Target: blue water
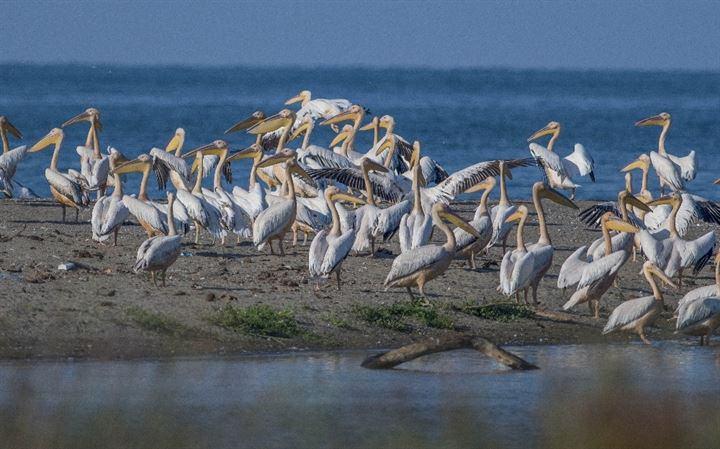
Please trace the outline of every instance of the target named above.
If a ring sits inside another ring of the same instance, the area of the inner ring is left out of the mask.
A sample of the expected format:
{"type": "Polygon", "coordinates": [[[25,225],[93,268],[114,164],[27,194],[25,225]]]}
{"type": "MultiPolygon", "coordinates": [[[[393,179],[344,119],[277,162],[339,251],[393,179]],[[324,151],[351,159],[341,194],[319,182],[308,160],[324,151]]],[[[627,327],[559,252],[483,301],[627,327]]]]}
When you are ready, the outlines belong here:
{"type": "MultiPolygon", "coordinates": [[[[673,124],[667,144],[669,151],[682,156],[692,149],[699,153],[700,173],[688,189],[711,198],[718,198],[717,188],[710,183],[720,175],[714,168],[720,167],[720,127],[720,73],[681,73],[566,71],[383,69],[349,68],[340,69],[282,68],[223,68],[0,65],[0,114],[7,115],[26,137],[22,143],[32,144],[53,127],[90,106],[100,108],[105,131],[101,134],[101,146],[112,145],[131,156],[147,151],[153,146],[164,146],[177,126],[187,129],[186,149],[223,137],[222,131],[257,108],[271,114],[283,107],[283,101],[304,89],[310,89],[316,97],[347,98],[368,107],[374,115],[391,114],[397,119],[397,132],[410,140],[420,139],[424,153],[438,159],[450,172],[484,159],[528,157],[526,138],[552,119],[562,123],[564,129],[556,147],[562,156],[569,152],[575,142],[581,142],[595,156],[597,184],[582,178],[579,199],[611,199],[622,185],[621,167],[642,152],[656,149],[659,128],[634,128],[634,121],[665,110],[673,115],[673,124]]],[[[29,156],[18,172],[18,178],[44,196],[49,194],[41,169],[49,164],[51,151],[29,156]]],[[[84,142],[86,126],[68,128],[60,168],[78,168],[75,146],[84,142]]],[[[535,168],[516,173],[510,192],[513,197],[528,198],[530,185],[541,176],[535,168]]],[[[225,137],[236,150],[252,142],[251,136],[238,134],[225,137]]],[[[236,182],[246,184],[249,163],[235,164],[236,182]]],[[[327,130],[315,130],[313,143],[327,145],[331,136],[327,130]]],[[[366,133],[357,148],[368,147],[372,136],[366,133]]],[[[136,179],[130,180],[128,191],[138,188],[136,179]]],[[[657,179],[652,177],[652,187],[657,189],[657,179]]]]}
{"type": "Polygon", "coordinates": [[[541,367],[537,371],[513,372],[472,350],[463,350],[423,357],[394,370],[368,370],[360,367],[365,351],[152,361],[65,362],[9,362],[0,364],[0,436],[13,447],[95,447],[332,448],[589,447],[573,439],[588,435],[597,443],[592,447],[716,447],[720,366],[717,346],[701,347],[678,343],[655,343],[651,348],[640,344],[518,347],[508,349],[541,367]],[[650,429],[662,438],[681,437],[692,445],[675,445],[672,439],[657,445],[636,446],[625,440],[636,434],[647,441],[650,429]],[[563,436],[569,440],[562,446],[552,443],[563,436]],[[600,444],[610,434],[615,444],[600,444]],[[702,444],[703,434],[711,440],[702,444]]]}

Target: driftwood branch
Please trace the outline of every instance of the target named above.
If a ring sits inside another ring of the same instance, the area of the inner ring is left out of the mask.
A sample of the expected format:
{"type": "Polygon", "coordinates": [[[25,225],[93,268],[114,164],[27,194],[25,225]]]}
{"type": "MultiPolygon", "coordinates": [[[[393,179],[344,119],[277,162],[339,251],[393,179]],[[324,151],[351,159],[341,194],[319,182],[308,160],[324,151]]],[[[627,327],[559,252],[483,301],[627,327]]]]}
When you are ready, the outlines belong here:
{"type": "Polygon", "coordinates": [[[504,350],[485,338],[476,336],[451,336],[453,337],[432,338],[419,342],[410,344],[394,350],[368,357],[363,361],[362,366],[371,369],[389,369],[422,356],[434,353],[465,348],[472,348],[515,370],[525,370],[538,369],[538,367],[504,350]]]}

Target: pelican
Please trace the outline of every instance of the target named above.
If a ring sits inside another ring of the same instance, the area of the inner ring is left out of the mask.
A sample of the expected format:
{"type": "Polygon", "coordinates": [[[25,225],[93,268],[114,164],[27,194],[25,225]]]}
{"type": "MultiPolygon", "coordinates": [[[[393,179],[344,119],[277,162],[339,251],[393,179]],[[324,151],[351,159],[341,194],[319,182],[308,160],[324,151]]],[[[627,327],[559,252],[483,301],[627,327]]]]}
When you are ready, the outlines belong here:
{"type": "MultiPolygon", "coordinates": [[[[220,205],[211,199],[210,195],[206,195],[209,191],[204,190],[202,186],[202,175],[205,158],[204,149],[216,148],[225,143],[221,141],[220,144],[212,143],[208,146],[200,147],[185,154],[188,157],[196,156],[192,167],[198,172],[191,194],[196,199],[195,206],[190,214],[196,224],[195,245],[199,244],[200,229],[201,227],[211,234],[213,245],[218,237],[223,245],[227,234],[223,221],[223,212],[220,205]],[[200,219],[203,217],[207,219],[204,222],[200,219]]],[[[216,173],[220,171],[222,167],[219,163],[216,167],[216,173]]],[[[217,176],[219,182],[219,172],[217,176]]],[[[225,144],[225,150],[228,148],[225,144]]]]}
{"type": "Polygon", "coordinates": [[[434,224],[446,235],[446,241],[445,245],[430,244],[421,246],[400,254],[394,259],[389,273],[384,283],[385,289],[405,287],[410,296],[414,299],[411,287],[417,286],[421,296],[425,297],[424,287],[426,283],[441,275],[446,271],[454,257],[456,249],[455,235],[446,223],[452,223],[478,238],[478,232],[456,214],[444,203],[436,203],[432,208],[432,216],[434,224]]]}
{"type": "Polygon", "coordinates": [[[57,169],[57,165],[61,146],[64,136],[62,129],[58,128],[54,128],[44,137],[28,150],[31,153],[43,150],[51,145],[55,145],[50,165],[45,171],[45,176],[50,186],[51,194],[62,207],[62,221],[65,222],[66,214],[66,207],[71,207],[76,209],[76,222],[80,209],[87,207],[89,203],[89,200],[87,192],[80,183],[67,174],[62,173],[57,169]]]}
{"type": "Polygon", "coordinates": [[[496,183],[495,177],[489,177],[466,191],[466,193],[472,193],[479,190],[483,190],[480,201],[473,218],[469,223],[477,232],[480,237],[476,238],[472,235],[466,232],[461,228],[455,228],[454,231],[457,246],[456,257],[469,260],[471,268],[476,270],[475,259],[475,255],[486,248],[492,236],[493,231],[492,222],[488,209],[487,204],[489,196],[496,183]]]}
{"type": "Polygon", "coordinates": [[[596,319],[599,318],[599,301],[605,293],[613,284],[620,269],[629,258],[631,254],[626,247],[613,252],[610,230],[621,232],[634,233],[640,230],[631,224],[616,218],[612,212],[606,212],[601,218],[601,228],[603,233],[605,252],[604,256],[591,262],[584,261],[578,256],[583,248],[578,249],[566,262],[573,261],[569,271],[580,278],[569,281],[569,285],[577,284],[577,289],[570,298],[563,306],[563,310],[568,310],[576,305],[587,302],[596,319]]]}
{"type": "MultiPolygon", "coordinates": [[[[111,196],[101,196],[96,202],[93,208],[91,217],[92,233],[93,240],[103,242],[110,238],[111,233],[113,236],[113,246],[117,246],[117,237],[120,229],[130,213],[123,201],[123,194],[122,183],[118,174],[112,171],[114,179],[114,190],[111,196]]],[[[123,162],[122,157],[119,152],[113,151],[109,157],[109,161],[111,170],[115,169],[118,164],[123,162]]]]}
{"type": "Polygon", "coordinates": [[[643,273],[652,290],[653,295],[628,300],[622,303],[613,310],[603,330],[603,334],[607,334],[619,330],[637,333],[641,339],[646,344],[651,344],[645,334],[645,328],[652,325],[663,310],[663,295],[654,278],[656,277],[670,286],[674,288],[678,288],[663,272],[663,271],[650,261],[646,261],[643,266],[643,273]]]}
{"type": "MultiPolygon", "coordinates": [[[[276,154],[283,150],[291,134],[291,127],[297,117],[294,112],[288,109],[284,109],[274,115],[266,118],[256,123],[247,129],[247,132],[254,135],[262,135],[264,136],[277,131],[279,134],[275,150],[276,154]]],[[[284,176],[284,171],[280,168],[278,164],[267,166],[261,166],[267,168],[265,180],[271,188],[279,187],[285,181],[284,176]]]]}
{"type": "Polygon", "coordinates": [[[644,254],[657,265],[662,268],[666,275],[672,278],[678,275],[678,282],[681,286],[683,270],[692,267],[696,273],[711,259],[715,244],[715,233],[711,231],[694,240],[686,240],[680,237],[676,225],[676,218],[684,197],[676,191],[673,195],[655,200],[648,205],[670,204],[673,208],[668,219],[669,234],[668,238],[659,238],[645,231],[640,236],[640,241],[644,254]]]}
{"type": "Polygon", "coordinates": [[[292,140],[304,134],[302,146],[297,151],[298,162],[302,163],[306,168],[317,169],[330,167],[347,168],[356,168],[355,164],[346,157],[329,149],[321,147],[317,145],[310,145],[309,140],[314,127],[314,122],[311,117],[306,117],[293,133],[290,139],[292,140]]]}
{"type": "Polygon", "coordinates": [[[77,151],[81,159],[81,173],[85,178],[92,189],[98,189],[98,197],[105,195],[110,167],[107,157],[103,156],[100,150],[98,134],[102,129],[102,124],[100,121],[100,111],[95,108],[88,108],[83,112],[73,117],[62,124],[62,128],[75,124],[83,122],[89,122],[90,126],[84,147],[78,147],[77,151]]]}
{"type": "Polygon", "coordinates": [[[505,161],[500,161],[499,166],[500,176],[499,174],[500,194],[499,204],[493,206],[490,213],[493,225],[493,233],[490,241],[487,247],[494,246],[497,242],[502,241],[502,253],[505,254],[506,250],[506,243],[507,237],[512,227],[512,222],[506,219],[514,214],[517,209],[508,199],[505,179],[507,175],[505,161]]]}
{"type": "Polygon", "coordinates": [[[696,160],[695,151],[691,151],[686,157],[678,157],[667,153],[665,146],[665,142],[671,123],[671,115],[665,111],[659,114],[636,122],[634,126],[661,126],[662,130],[659,137],[658,144],[658,152],[651,152],[650,155],[653,165],[660,179],[661,189],[661,195],[664,191],[664,187],[668,186],[675,191],[683,189],[683,181],[690,181],[694,179],[696,175],[696,160]]]}
{"type": "Polygon", "coordinates": [[[329,118],[337,115],[345,111],[351,107],[351,101],[344,99],[312,99],[311,91],[307,90],[303,90],[295,96],[286,101],[284,105],[291,105],[300,102],[302,107],[296,112],[298,120],[294,123],[299,124],[298,122],[307,117],[311,117],[314,121],[320,118],[329,118]]]}
{"type": "Polygon", "coordinates": [[[27,152],[27,146],[23,145],[14,149],[10,150],[9,146],[8,133],[18,139],[22,139],[22,135],[18,129],[4,116],[0,116],[0,137],[2,141],[3,152],[0,156],[0,190],[6,197],[11,198],[14,196],[14,183],[20,187],[20,198],[36,198],[37,196],[32,190],[13,180],[18,165],[24,158],[27,152]]]}
{"type": "MultiPolygon", "coordinates": [[[[370,249],[370,254],[375,255],[375,242],[376,236],[373,231],[373,227],[377,220],[380,209],[376,203],[375,196],[377,185],[373,182],[372,171],[383,173],[387,171],[385,167],[369,159],[365,158],[360,161],[360,171],[364,184],[366,200],[366,204],[356,210],[355,215],[355,223],[356,237],[352,249],[357,253],[370,249]]],[[[353,185],[352,187],[359,189],[360,185],[353,185]]]]}
{"type": "Polygon", "coordinates": [[[253,224],[253,244],[261,250],[267,243],[270,247],[271,252],[273,255],[272,240],[278,240],[280,254],[284,256],[283,242],[284,236],[291,228],[295,220],[297,207],[294,182],[292,174],[297,174],[307,179],[311,179],[304,170],[296,163],[296,153],[289,149],[285,149],[259,163],[258,168],[268,167],[285,162],[284,177],[287,189],[280,201],[275,202],[259,213],[253,224]]]}
{"type": "Polygon", "coordinates": [[[571,199],[574,199],[576,188],[580,186],[572,181],[573,177],[582,176],[589,176],[592,182],[595,182],[594,167],[593,159],[580,142],[575,144],[573,153],[561,159],[552,149],[561,131],[561,124],[552,120],[543,128],[539,130],[528,138],[528,143],[546,135],[551,135],[547,148],[535,143],[530,143],[530,151],[533,156],[543,161],[543,165],[549,183],[552,188],[572,190],[571,199]]]}
{"type": "Polygon", "coordinates": [[[152,170],[155,169],[158,182],[162,187],[165,180],[161,179],[163,171],[157,169],[156,162],[157,160],[146,154],[141,154],[136,159],[122,163],[113,169],[113,173],[118,175],[135,172],[142,173],[139,192],[137,198],[127,195],[123,195],[123,202],[130,212],[136,219],[146,232],[148,238],[160,235],[167,235],[168,229],[165,215],[156,204],[149,199],[147,195],[147,184],[152,170]]]}
{"type": "Polygon", "coordinates": [[[554,252],[545,220],[544,211],[541,199],[546,198],[566,207],[577,208],[575,204],[555,190],[538,181],[533,186],[533,202],[537,213],[540,232],[540,237],[537,243],[527,246],[524,241],[523,232],[527,220],[528,210],[526,206],[519,206],[515,212],[506,219],[508,222],[519,221],[517,232],[517,245],[515,250],[505,253],[502,260],[500,270],[500,290],[508,297],[515,295],[518,302],[520,290],[524,292],[525,302],[528,303],[528,289],[532,290],[533,300],[537,305],[537,289],[543,277],[551,266],[554,252]]]}
{"type": "Polygon", "coordinates": [[[715,262],[715,283],[711,285],[697,288],[690,291],[679,301],[677,312],[677,321],[676,326],[677,332],[700,337],[700,345],[703,345],[705,339],[709,345],[711,335],[720,325],[720,252],[716,255],[715,262]]]}
{"type": "Polygon", "coordinates": [[[162,276],[162,286],[166,287],[166,272],[169,267],[174,264],[181,252],[181,236],[177,235],[174,223],[173,208],[175,197],[172,192],[167,192],[168,204],[168,232],[167,236],[157,236],[151,237],[144,241],[138,249],[137,254],[136,261],[133,267],[135,273],[142,271],[150,272],[153,283],[157,287],[155,275],[158,271],[162,276]]]}
{"type": "Polygon", "coordinates": [[[245,190],[238,186],[233,187],[232,193],[236,201],[244,210],[250,219],[254,221],[261,211],[268,207],[265,190],[257,180],[257,168],[263,158],[263,150],[261,146],[256,143],[245,149],[236,152],[228,157],[227,163],[244,158],[252,158],[253,162],[250,172],[248,190],[245,190]]]}
{"type": "Polygon", "coordinates": [[[399,236],[401,252],[405,252],[426,244],[430,240],[433,225],[431,214],[424,212],[421,197],[420,187],[426,184],[419,163],[420,145],[416,140],[413,144],[412,166],[411,170],[413,178],[412,184],[413,198],[413,203],[412,210],[402,216],[399,226],[399,236]]]}
{"type": "Polygon", "coordinates": [[[351,249],[355,238],[355,230],[351,227],[343,230],[341,218],[335,203],[336,201],[343,200],[356,204],[364,204],[363,200],[341,192],[336,186],[330,186],[325,189],[324,196],[332,216],[332,226],[329,231],[323,230],[317,233],[312,242],[309,251],[309,275],[316,281],[317,291],[320,279],[328,279],[332,273],[335,273],[338,292],[341,288],[340,276],[341,266],[351,249]]]}

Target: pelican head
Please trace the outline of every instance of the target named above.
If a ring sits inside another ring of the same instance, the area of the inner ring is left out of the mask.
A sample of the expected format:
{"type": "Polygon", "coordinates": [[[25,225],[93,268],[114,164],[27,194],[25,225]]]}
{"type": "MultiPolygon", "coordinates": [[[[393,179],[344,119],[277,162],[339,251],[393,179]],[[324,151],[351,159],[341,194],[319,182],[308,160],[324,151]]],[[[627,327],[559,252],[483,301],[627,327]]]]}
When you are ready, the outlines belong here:
{"type": "Polygon", "coordinates": [[[639,229],[635,226],[622,220],[617,217],[611,212],[606,212],[601,218],[601,224],[608,230],[612,230],[620,232],[633,233],[639,232],[639,229]]]}
{"type": "Polygon", "coordinates": [[[110,161],[113,166],[117,166],[128,161],[122,153],[116,149],[112,147],[109,148],[109,153],[108,157],[110,161]]]}
{"type": "Polygon", "coordinates": [[[362,120],[365,114],[364,108],[359,105],[355,104],[349,108],[345,111],[338,114],[321,122],[321,125],[330,125],[339,123],[345,121],[353,121],[358,122],[362,120]]]}
{"type": "Polygon", "coordinates": [[[665,204],[673,206],[674,207],[678,206],[681,202],[682,198],[679,192],[674,192],[672,195],[666,196],[652,201],[646,204],[651,207],[665,204]]]}
{"type": "Polygon", "coordinates": [[[192,157],[197,155],[197,153],[201,153],[204,155],[221,155],[229,150],[228,144],[223,140],[218,139],[210,143],[200,146],[189,151],[183,155],[183,158],[187,158],[192,157]]]}
{"type": "Polygon", "coordinates": [[[624,172],[628,172],[634,169],[639,169],[645,171],[649,169],[651,163],[650,158],[647,154],[641,154],[637,159],[624,167],[621,171],[624,172]]]}
{"type": "Polygon", "coordinates": [[[300,92],[295,96],[289,99],[285,102],[285,105],[290,105],[298,102],[302,102],[303,105],[307,102],[311,100],[311,91],[307,90],[304,90],[300,92]]]}
{"type": "Polygon", "coordinates": [[[464,192],[467,193],[473,193],[482,190],[486,191],[491,190],[496,186],[497,182],[495,177],[489,177],[484,180],[476,184],[464,192]]]}
{"type": "Polygon", "coordinates": [[[247,132],[251,134],[263,134],[275,131],[284,127],[289,127],[295,122],[295,113],[289,109],[284,109],[276,114],[260,121],[248,128],[247,132]]]}
{"type": "Polygon", "coordinates": [[[525,205],[522,205],[518,206],[515,212],[508,217],[506,218],[505,222],[507,223],[511,223],[515,221],[520,221],[525,219],[528,215],[528,209],[525,205]]]}
{"type": "Polygon", "coordinates": [[[541,129],[537,131],[528,138],[528,142],[531,142],[537,139],[546,135],[555,135],[559,134],[561,128],[560,123],[554,121],[550,121],[546,126],[541,129]]]}
{"type": "Polygon", "coordinates": [[[395,134],[390,134],[384,137],[384,138],[376,150],[374,155],[378,156],[386,150],[396,149],[395,148],[397,140],[395,134]]]}
{"type": "Polygon", "coordinates": [[[263,154],[263,150],[261,146],[256,144],[254,144],[249,147],[231,154],[227,159],[227,162],[231,162],[237,160],[245,158],[254,158],[258,156],[263,154]]]}
{"type": "Polygon", "coordinates": [[[102,130],[102,125],[100,121],[100,111],[95,108],[88,108],[83,112],[75,116],[64,122],[61,126],[63,128],[70,125],[82,122],[89,122],[93,126],[95,126],[98,130],[102,130]]]}
{"type": "Polygon", "coordinates": [[[20,131],[4,116],[0,115],[0,132],[5,133],[9,133],[18,139],[22,139],[22,135],[20,131]]]}
{"type": "Polygon", "coordinates": [[[347,139],[351,137],[353,133],[353,128],[350,124],[345,124],[342,129],[333,139],[330,144],[330,147],[333,147],[347,139]]]}
{"type": "Polygon", "coordinates": [[[671,118],[670,114],[666,112],[661,113],[635,122],[635,126],[665,126],[670,124],[671,118]]]}
{"type": "Polygon", "coordinates": [[[265,113],[261,111],[257,110],[248,117],[238,122],[226,130],[223,134],[228,134],[239,131],[248,129],[252,127],[262,121],[266,119],[265,113]]]}
{"type": "Polygon", "coordinates": [[[290,172],[298,175],[310,184],[314,184],[315,182],[299,164],[297,164],[296,158],[297,154],[293,149],[286,148],[279,151],[275,154],[269,157],[258,164],[257,167],[260,168],[270,167],[284,162],[290,172]]]}
{"type": "Polygon", "coordinates": [[[185,130],[182,128],[177,128],[173,136],[166,146],[165,151],[168,152],[174,152],[183,146],[185,138],[185,130]]]}
{"type": "Polygon", "coordinates": [[[62,141],[64,137],[64,133],[62,129],[58,128],[53,128],[50,132],[28,150],[30,152],[37,152],[42,150],[52,145],[58,146],[62,141]]]}
{"type": "Polygon", "coordinates": [[[362,170],[368,172],[372,171],[376,171],[385,173],[389,170],[384,166],[378,163],[367,157],[363,157],[360,163],[362,170]]]}
{"type": "Polygon", "coordinates": [[[656,277],[671,287],[675,289],[679,288],[656,264],[651,261],[646,261],[643,265],[642,271],[647,277],[654,276],[656,277]]]}
{"type": "Polygon", "coordinates": [[[456,213],[450,209],[448,205],[442,202],[438,202],[432,205],[432,214],[437,216],[440,219],[447,223],[452,224],[458,227],[477,238],[481,238],[477,231],[471,226],[461,217],[456,213]]]}
{"type": "Polygon", "coordinates": [[[638,209],[642,210],[646,212],[652,212],[649,206],[626,190],[624,190],[619,193],[619,201],[623,203],[627,206],[631,206],[638,209]]]}
{"type": "Polygon", "coordinates": [[[558,191],[552,188],[546,184],[542,182],[536,182],[533,186],[533,194],[541,198],[546,198],[558,204],[574,209],[578,209],[578,206],[571,200],[558,191]]]}
{"type": "Polygon", "coordinates": [[[113,174],[123,174],[137,172],[143,172],[153,163],[153,159],[150,155],[146,154],[142,154],[133,160],[128,161],[121,164],[115,167],[112,171],[113,174]]]}
{"type": "Polygon", "coordinates": [[[312,117],[308,116],[302,120],[300,125],[293,132],[289,140],[293,140],[300,136],[300,135],[305,134],[312,132],[314,124],[312,117]]]}
{"type": "Polygon", "coordinates": [[[324,190],[325,197],[328,202],[342,201],[346,201],[357,205],[361,205],[367,203],[362,199],[354,196],[342,191],[336,186],[329,186],[324,190]]]}

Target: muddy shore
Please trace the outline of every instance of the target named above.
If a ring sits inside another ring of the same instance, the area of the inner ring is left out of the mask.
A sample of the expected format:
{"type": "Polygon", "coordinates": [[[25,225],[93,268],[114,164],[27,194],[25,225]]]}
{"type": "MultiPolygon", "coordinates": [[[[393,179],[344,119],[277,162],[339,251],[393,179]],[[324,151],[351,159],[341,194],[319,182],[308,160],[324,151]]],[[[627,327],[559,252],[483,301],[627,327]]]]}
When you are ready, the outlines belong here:
{"type": "MultiPolygon", "coordinates": [[[[61,223],[61,209],[49,201],[17,202],[3,199],[0,203],[0,358],[94,358],[105,359],[223,354],[314,349],[348,349],[396,347],[427,336],[460,331],[481,335],[501,344],[566,344],[638,341],[637,337],[624,334],[601,336],[601,330],[611,309],[625,299],[650,294],[648,285],[638,274],[642,262],[630,262],[622,269],[620,288],[611,288],[602,301],[602,319],[593,320],[585,304],[572,312],[569,321],[561,315],[552,317],[482,308],[486,304],[509,301],[497,292],[500,249],[495,247],[472,271],[463,261],[455,261],[444,276],[428,284],[432,317],[411,305],[404,290],[383,291],[382,283],[399,248],[397,238],[382,247],[377,257],[349,256],[344,265],[342,292],[336,291],[333,283],[317,293],[307,279],[307,246],[288,246],[285,258],[259,252],[248,241],[236,245],[233,237],[225,247],[211,246],[206,235],[197,247],[186,237],[183,255],[169,271],[167,288],[155,288],[147,276],[134,274],[131,269],[137,247],[145,239],[141,228],[132,222],[121,229],[117,248],[92,242],[88,209],[78,222],[61,223]],[[229,311],[240,311],[263,304],[291,322],[289,337],[258,333],[246,327],[231,327],[223,320],[229,311]],[[59,264],[72,261],[77,267],[69,271],[58,270],[59,264]],[[393,316],[399,307],[406,316],[393,316]]],[[[556,250],[553,265],[540,290],[541,309],[559,312],[564,299],[555,285],[561,263],[577,247],[600,236],[599,231],[588,229],[578,221],[577,212],[548,204],[550,230],[556,250]]],[[[694,278],[690,277],[680,291],[667,291],[666,302],[670,310],[687,290],[714,282],[710,267],[694,278]]],[[[683,339],[672,332],[671,312],[666,312],[649,334],[650,339],[683,339]]],[[[476,204],[460,203],[453,207],[469,218],[476,204]]],[[[525,240],[534,242],[538,232],[533,219],[525,240]]],[[[691,237],[707,231],[707,225],[692,227],[691,237]]],[[[593,203],[581,202],[581,209],[593,203]]]]}

